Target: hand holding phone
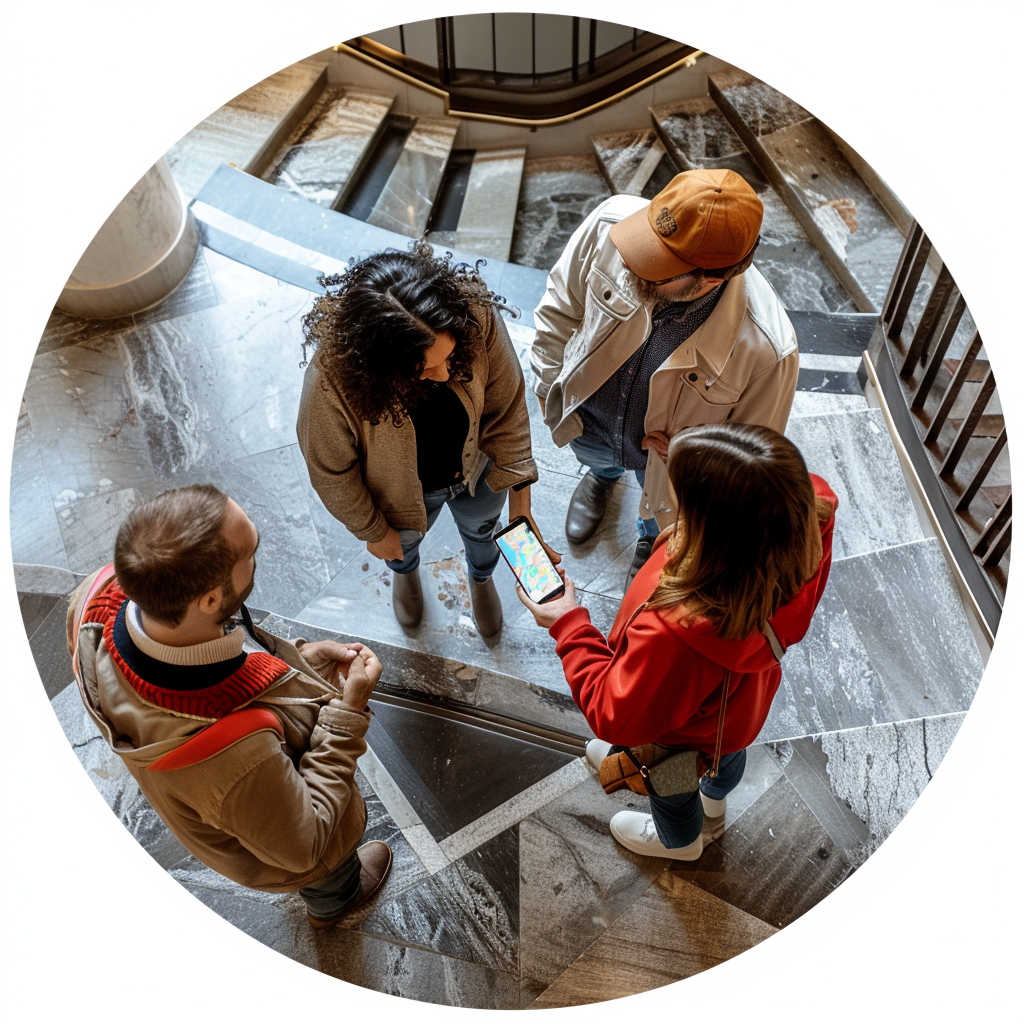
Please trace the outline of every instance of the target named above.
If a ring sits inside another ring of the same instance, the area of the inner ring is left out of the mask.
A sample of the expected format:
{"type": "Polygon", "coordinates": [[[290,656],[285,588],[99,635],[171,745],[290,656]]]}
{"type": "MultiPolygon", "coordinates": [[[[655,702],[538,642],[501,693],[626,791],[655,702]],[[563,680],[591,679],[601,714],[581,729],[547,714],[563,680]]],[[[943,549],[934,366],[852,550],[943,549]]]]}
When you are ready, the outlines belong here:
{"type": "Polygon", "coordinates": [[[526,516],[518,516],[494,537],[500,552],[516,576],[521,586],[533,601],[542,603],[556,599],[565,593],[565,585],[526,516]]]}

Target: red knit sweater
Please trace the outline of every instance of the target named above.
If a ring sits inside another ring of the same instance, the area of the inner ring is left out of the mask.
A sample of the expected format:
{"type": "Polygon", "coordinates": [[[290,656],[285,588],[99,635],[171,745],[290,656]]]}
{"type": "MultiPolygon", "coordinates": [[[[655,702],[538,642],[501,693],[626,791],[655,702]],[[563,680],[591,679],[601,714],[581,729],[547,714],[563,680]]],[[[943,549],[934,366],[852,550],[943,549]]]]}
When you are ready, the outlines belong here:
{"type": "MultiPolygon", "coordinates": [[[[574,699],[597,736],[608,743],[634,746],[653,741],[690,746],[708,753],[714,752],[724,671],[732,671],[723,736],[722,753],[738,751],[753,742],[763,726],[781,679],[781,670],[765,637],[758,631],[741,640],[724,640],[715,636],[707,619],[698,619],[688,626],[669,618],[660,610],[644,610],[625,628],[635,610],[652,595],[668,555],[664,541],[656,547],[626,593],[608,638],[592,625],[586,608],[574,608],[560,617],[550,629],[574,699]]],[[[784,648],[804,637],[824,590],[831,564],[834,514],[838,499],[824,480],[811,474],[816,494],[830,502],[834,513],[822,527],[823,556],[817,572],[794,599],[779,610],[770,622],[784,648]]]]}

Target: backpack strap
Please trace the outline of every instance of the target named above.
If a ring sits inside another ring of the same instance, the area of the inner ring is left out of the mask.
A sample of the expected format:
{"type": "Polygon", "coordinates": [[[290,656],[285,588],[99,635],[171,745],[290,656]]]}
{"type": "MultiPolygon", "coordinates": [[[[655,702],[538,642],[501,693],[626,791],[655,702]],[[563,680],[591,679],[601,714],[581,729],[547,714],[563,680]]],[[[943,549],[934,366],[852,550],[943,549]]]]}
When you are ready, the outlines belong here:
{"type": "Polygon", "coordinates": [[[170,771],[195,765],[220,753],[243,739],[262,731],[274,731],[282,742],[284,738],[283,727],[275,714],[270,709],[250,707],[232,712],[204,728],[146,767],[146,771],[170,771]]]}

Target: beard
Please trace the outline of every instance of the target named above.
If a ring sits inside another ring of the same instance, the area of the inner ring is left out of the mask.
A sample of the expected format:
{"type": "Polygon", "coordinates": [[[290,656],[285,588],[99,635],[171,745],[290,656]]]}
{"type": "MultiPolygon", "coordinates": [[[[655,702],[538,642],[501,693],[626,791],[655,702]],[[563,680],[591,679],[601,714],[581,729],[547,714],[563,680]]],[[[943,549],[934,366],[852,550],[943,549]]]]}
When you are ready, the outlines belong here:
{"type": "Polygon", "coordinates": [[[244,602],[254,589],[254,577],[240,595],[234,588],[230,577],[223,586],[223,595],[221,605],[218,611],[218,625],[225,625],[237,614],[244,602]]]}
{"type": "Polygon", "coordinates": [[[703,273],[696,274],[691,278],[687,278],[673,283],[676,289],[666,295],[661,291],[666,285],[657,285],[639,277],[627,269],[625,275],[627,285],[637,300],[655,312],[672,303],[692,300],[705,284],[703,273]]]}

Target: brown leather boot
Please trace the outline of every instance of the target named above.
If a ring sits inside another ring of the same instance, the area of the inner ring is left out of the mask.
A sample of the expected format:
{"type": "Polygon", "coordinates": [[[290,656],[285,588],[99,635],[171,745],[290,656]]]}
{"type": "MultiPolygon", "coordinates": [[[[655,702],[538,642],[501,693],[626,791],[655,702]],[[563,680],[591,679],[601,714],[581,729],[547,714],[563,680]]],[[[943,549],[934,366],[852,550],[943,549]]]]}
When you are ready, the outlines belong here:
{"type": "Polygon", "coordinates": [[[392,600],[394,613],[399,624],[404,628],[413,628],[419,625],[424,611],[423,595],[418,568],[412,572],[404,574],[392,573],[392,600]]]}
{"type": "Polygon", "coordinates": [[[474,618],[481,637],[488,638],[497,634],[501,628],[503,620],[503,613],[500,599],[492,579],[488,579],[481,583],[476,581],[471,578],[469,583],[470,593],[474,618]]]}
{"type": "Polygon", "coordinates": [[[388,845],[381,841],[370,841],[362,846],[356,851],[361,864],[359,888],[355,896],[341,912],[327,919],[316,918],[307,912],[307,917],[311,926],[316,929],[324,929],[328,928],[372,898],[380,889],[389,873],[392,861],[392,853],[388,845]]]}

